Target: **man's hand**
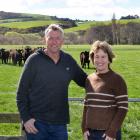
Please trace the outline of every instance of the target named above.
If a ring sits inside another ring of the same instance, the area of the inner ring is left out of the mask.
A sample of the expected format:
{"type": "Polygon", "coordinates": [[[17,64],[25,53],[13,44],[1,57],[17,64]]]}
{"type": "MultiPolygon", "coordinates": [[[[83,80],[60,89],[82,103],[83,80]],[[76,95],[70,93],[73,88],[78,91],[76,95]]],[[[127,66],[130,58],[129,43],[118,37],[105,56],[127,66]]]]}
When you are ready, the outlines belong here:
{"type": "Polygon", "coordinates": [[[88,136],[90,135],[89,131],[85,131],[84,134],[84,140],[88,140],[88,136]]]}
{"type": "Polygon", "coordinates": [[[31,119],[24,123],[25,130],[29,133],[31,133],[35,134],[39,131],[35,128],[34,123],[35,123],[35,119],[31,118],[33,119],[31,119]]]}

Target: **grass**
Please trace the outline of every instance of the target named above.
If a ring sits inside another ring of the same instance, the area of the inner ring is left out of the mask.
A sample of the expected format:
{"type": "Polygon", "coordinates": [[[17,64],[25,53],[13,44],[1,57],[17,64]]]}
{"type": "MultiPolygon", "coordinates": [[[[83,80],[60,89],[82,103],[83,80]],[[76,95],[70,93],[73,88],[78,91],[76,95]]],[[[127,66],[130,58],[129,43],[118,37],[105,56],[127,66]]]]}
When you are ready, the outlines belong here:
{"type": "Polygon", "coordinates": [[[77,25],[79,26],[70,28],[64,30],[66,33],[69,32],[84,31],[83,30],[87,31],[86,30],[91,28],[92,27],[100,26],[103,25],[107,25],[111,24],[111,21],[87,21],[89,22],[84,22],[80,24],[77,25]]]}
{"type": "Polygon", "coordinates": [[[50,20],[40,20],[36,21],[31,21],[17,22],[3,23],[0,24],[1,27],[16,28],[20,29],[24,29],[34,27],[45,26],[49,25],[53,23],[58,23],[58,21],[50,20]]]}
{"type": "Polygon", "coordinates": [[[117,23],[126,24],[131,22],[132,23],[140,23],[140,19],[129,19],[125,20],[117,20],[117,23]]]}
{"type": "MultiPolygon", "coordinates": [[[[28,21],[23,21],[25,20],[24,18],[10,19],[5,19],[0,20],[0,27],[14,28],[23,29],[31,28],[33,27],[46,26],[52,23],[61,23],[61,21],[51,19],[53,18],[49,16],[48,16],[32,14],[22,14],[26,16],[30,16],[32,17],[26,20],[28,21]]],[[[109,20],[111,21],[86,21],[79,23],[77,23],[77,27],[74,27],[63,30],[67,33],[68,32],[70,32],[85,31],[90,28],[93,27],[97,26],[108,25],[112,24],[111,19],[109,20]]],[[[132,23],[140,23],[140,19],[128,19],[126,20],[117,20],[116,22],[120,24],[127,24],[131,22],[132,23]]]]}
{"type": "MultiPolygon", "coordinates": [[[[140,45],[135,46],[127,45],[121,45],[119,46],[113,46],[113,51],[115,52],[116,56],[115,60],[114,60],[112,65],[112,69],[121,74],[124,78],[127,84],[128,88],[128,92],[129,98],[140,98],[140,85],[139,87],[140,79],[140,58],[139,60],[140,52],[140,45]]],[[[22,67],[15,66],[9,65],[4,65],[0,63],[0,112],[17,112],[16,102],[15,99],[15,95],[18,81],[22,68],[22,67]]],[[[123,140],[140,140],[140,124],[139,126],[140,121],[140,117],[139,113],[140,103],[129,103],[129,111],[126,118],[122,128],[123,138],[123,140]]],[[[80,127],[81,123],[82,111],[83,107],[81,103],[75,102],[70,102],[70,104],[71,124],[68,125],[69,137],[70,140],[75,140],[77,139],[82,140],[82,135],[80,127]]],[[[80,63],[79,59],[79,55],[81,51],[89,50],[91,46],[87,45],[69,45],[63,47],[63,50],[71,54],[76,59],[78,63],[80,63]]],[[[12,125],[6,124],[0,124],[0,135],[19,135],[19,125],[17,124],[12,125]]],[[[69,97],[84,97],[84,89],[83,89],[79,87],[73,82],[71,82],[69,90],[69,97]]],[[[92,64],[90,64],[90,69],[84,69],[88,74],[92,73],[94,70],[92,64]]],[[[8,49],[10,46],[0,46],[0,48],[3,47],[8,49]]],[[[11,46],[17,48],[19,46],[11,46]]]]}
{"type": "MultiPolygon", "coordinates": [[[[85,30],[92,28],[90,27],[103,26],[112,24],[112,23],[111,19],[110,21],[89,21],[78,24],[77,25],[79,26],[70,28],[64,30],[66,33],[69,32],[83,31],[87,31],[85,30]]],[[[116,23],[121,24],[127,24],[131,22],[132,23],[140,23],[140,19],[130,19],[128,20],[116,20],[116,23]]]]}

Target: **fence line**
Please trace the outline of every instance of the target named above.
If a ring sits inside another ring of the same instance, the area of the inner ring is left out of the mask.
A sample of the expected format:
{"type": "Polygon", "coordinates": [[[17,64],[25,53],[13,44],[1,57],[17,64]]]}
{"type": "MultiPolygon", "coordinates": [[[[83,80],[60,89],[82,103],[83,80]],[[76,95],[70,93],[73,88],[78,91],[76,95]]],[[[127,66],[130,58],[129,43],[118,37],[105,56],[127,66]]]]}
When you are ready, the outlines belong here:
{"type": "MultiPolygon", "coordinates": [[[[21,123],[21,122],[20,118],[19,113],[0,113],[0,123],[21,123]]],[[[0,136],[0,140],[26,140],[25,134],[23,130],[22,131],[22,127],[20,128],[21,130],[20,129],[21,133],[21,136],[0,136]]],[[[69,102],[79,102],[83,103],[84,99],[85,98],[68,98],[69,102]]],[[[128,101],[131,102],[140,102],[140,98],[129,98],[128,101]]]]}
{"type": "Polygon", "coordinates": [[[140,98],[129,98],[128,101],[131,102],[140,102],[140,98]]]}
{"type": "MultiPolygon", "coordinates": [[[[69,98],[69,101],[76,101],[83,102],[85,100],[82,98],[69,98]]],[[[129,97],[128,102],[140,102],[140,98],[130,98],[129,97]]]]}

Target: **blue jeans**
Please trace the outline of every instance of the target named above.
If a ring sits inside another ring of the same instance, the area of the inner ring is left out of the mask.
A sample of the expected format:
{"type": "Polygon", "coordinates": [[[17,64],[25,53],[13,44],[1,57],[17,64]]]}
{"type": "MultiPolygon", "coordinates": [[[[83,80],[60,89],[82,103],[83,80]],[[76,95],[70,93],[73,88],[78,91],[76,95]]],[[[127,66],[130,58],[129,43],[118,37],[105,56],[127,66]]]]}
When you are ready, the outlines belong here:
{"type": "MultiPolygon", "coordinates": [[[[105,130],[95,130],[91,129],[89,130],[90,136],[89,135],[88,140],[103,140],[106,138],[102,138],[102,137],[105,132],[105,130]]],[[[116,135],[116,140],[121,140],[121,130],[119,130],[116,135]]]]}
{"type": "Polygon", "coordinates": [[[65,125],[49,124],[45,122],[40,121],[36,120],[38,121],[35,121],[35,126],[38,130],[39,132],[35,134],[30,134],[26,132],[27,140],[68,140],[67,126],[65,125]]]}

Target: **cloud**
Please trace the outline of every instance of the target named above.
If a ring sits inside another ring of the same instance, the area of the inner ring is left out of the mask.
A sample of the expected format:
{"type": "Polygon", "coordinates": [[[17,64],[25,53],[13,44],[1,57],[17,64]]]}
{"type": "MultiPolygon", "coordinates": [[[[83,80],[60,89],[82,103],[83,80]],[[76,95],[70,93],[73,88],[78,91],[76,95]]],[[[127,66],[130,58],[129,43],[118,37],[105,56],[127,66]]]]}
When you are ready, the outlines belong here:
{"type": "Polygon", "coordinates": [[[74,6],[63,8],[49,8],[42,10],[38,11],[38,12],[49,15],[61,17],[66,17],[74,19],[91,20],[111,20],[114,12],[115,14],[117,19],[120,19],[122,15],[123,16],[126,16],[130,14],[131,15],[140,14],[140,10],[139,8],[135,9],[127,8],[129,9],[124,8],[120,6],[113,5],[109,6],[106,9],[106,6],[98,5],[94,5],[94,7],[89,5],[78,7],[74,6]],[[87,10],[88,8],[88,12],[87,10]]]}
{"type": "MultiPolygon", "coordinates": [[[[38,11],[38,12],[43,14],[55,16],[59,17],[63,17],[63,18],[65,17],[73,19],[91,20],[100,20],[104,19],[108,20],[106,19],[110,20],[112,18],[113,12],[110,12],[110,15],[109,15],[105,9],[100,10],[100,11],[95,9],[94,11],[91,7],[90,9],[89,7],[88,12],[82,12],[87,10],[87,9],[82,7],[77,9],[78,8],[74,7],[72,8],[47,8],[46,10],[42,10],[38,11]],[[106,12],[103,13],[102,11],[106,11],[106,12]]],[[[37,13],[37,11],[34,11],[34,13],[37,13]]]]}
{"type": "Polygon", "coordinates": [[[140,8],[139,4],[140,4],[138,0],[135,0],[138,2],[134,3],[133,4],[131,0],[85,0],[14,0],[8,1],[10,0],[4,0],[0,5],[0,9],[4,11],[15,12],[28,13],[32,13],[41,14],[66,18],[78,19],[89,20],[111,20],[114,12],[118,20],[121,16],[134,15],[136,14],[140,16],[140,8]]]}
{"type": "Polygon", "coordinates": [[[67,14],[71,18],[75,19],[76,17],[82,19],[87,20],[85,19],[96,20],[110,20],[112,17],[114,12],[115,14],[116,12],[117,17],[119,17],[119,19],[122,15],[122,13],[127,13],[128,11],[128,10],[121,7],[122,6],[117,6],[124,2],[128,2],[128,0],[124,0],[123,2],[120,0],[88,0],[67,0],[66,4],[68,8],[62,9],[61,10],[57,9],[57,13],[59,14],[64,13],[61,11],[64,11],[65,15],[67,14]]]}
{"type": "Polygon", "coordinates": [[[67,4],[68,7],[89,7],[94,6],[92,7],[99,5],[106,5],[113,2],[111,1],[113,0],[97,0],[99,1],[95,0],[85,0],[87,1],[83,0],[67,0],[66,4],[67,4]]]}
{"type": "Polygon", "coordinates": [[[44,3],[48,3],[50,1],[48,0],[24,0],[28,6],[39,4],[44,3]]]}
{"type": "Polygon", "coordinates": [[[4,1],[0,3],[0,9],[4,11],[10,11],[8,12],[12,11],[16,11],[15,10],[19,11],[25,9],[21,6],[23,5],[23,1],[21,0],[16,0],[12,1],[12,0],[11,1],[7,0],[2,0],[4,1]]]}
{"type": "Polygon", "coordinates": [[[3,2],[1,2],[0,7],[1,10],[6,11],[7,11],[11,12],[9,11],[13,12],[11,11],[19,12],[23,12],[21,11],[25,12],[30,10],[31,9],[29,8],[34,9],[33,6],[37,5],[36,6],[39,4],[46,3],[50,0],[10,0],[12,1],[8,0],[3,0],[3,2]]]}

